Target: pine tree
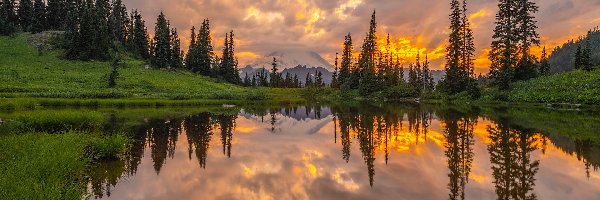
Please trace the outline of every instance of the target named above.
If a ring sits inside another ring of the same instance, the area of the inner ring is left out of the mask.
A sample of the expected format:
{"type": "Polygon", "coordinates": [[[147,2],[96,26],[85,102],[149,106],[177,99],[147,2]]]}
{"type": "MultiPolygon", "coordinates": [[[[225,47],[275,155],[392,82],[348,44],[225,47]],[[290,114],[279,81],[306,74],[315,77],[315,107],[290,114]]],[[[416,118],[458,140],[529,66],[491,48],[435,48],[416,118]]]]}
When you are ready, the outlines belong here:
{"type": "Polygon", "coordinates": [[[431,71],[429,67],[430,63],[428,60],[428,56],[426,54],[425,60],[422,64],[422,72],[423,76],[420,78],[422,78],[423,90],[425,92],[430,92],[434,90],[435,85],[431,71]]]}
{"type": "Polygon", "coordinates": [[[515,71],[515,80],[527,80],[536,77],[538,74],[535,63],[537,59],[534,55],[531,55],[530,50],[531,46],[540,44],[539,36],[536,30],[538,28],[536,24],[537,22],[532,14],[538,12],[538,6],[530,0],[516,0],[516,8],[518,8],[516,18],[516,23],[518,23],[517,30],[517,34],[519,57],[515,71]]]}
{"type": "Polygon", "coordinates": [[[152,47],[153,51],[151,62],[154,67],[161,68],[166,68],[170,66],[171,62],[171,54],[172,52],[170,43],[171,41],[171,37],[169,23],[166,18],[162,11],[158,16],[155,28],[155,34],[152,47]]]}
{"type": "Polygon", "coordinates": [[[199,66],[198,57],[198,44],[195,25],[193,26],[191,30],[190,43],[185,60],[185,64],[187,69],[193,72],[198,72],[198,64],[199,66]]]}
{"type": "Polygon", "coordinates": [[[371,19],[369,31],[364,41],[361,52],[359,61],[360,77],[359,93],[363,96],[367,96],[380,89],[378,86],[375,68],[375,62],[377,50],[378,50],[376,40],[377,40],[376,31],[377,24],[376,21],[376,12],[374,11],[371,19]]]}
{"type": "Polygon", "coordinates": [[[123,5],[121,0],[113,0],[112,5],[112,10],[110,14],[109,26],[113,40],[119,41],[121,44],[125,44],[128,36],[128,26],[130,22],[127,11],[127,8],[123,5]]]}
{"type": "Polygon", "coordinates": [[[0,35],[10,35],[14,33],[18,30],[19,19],[15,9],[15,1],[13,0],[0,0],[0,35]]]}
{"type": "MultiPolygon", "coordinates": [[[[111,58],[109,51],[112,47],[112,41],[110,28],[109,24],[109,20],[111,13],[111,8],[109,0],[96,0],[95,7],[96,14],[94,19],[95,31],[95,42],[93,47],[91,47],[93,55],[89,58],[94,58],[104,60],[111,58]]],[[[66,4],[64,0],[56,2],[61,5],[60,9],[66,13],[66,4]]],[[[58,28],[64,27],[66,22],[64,17],[60,17],[60,24],[58,28]]]]}
{"type": "Polygon", "coordinates": [[[331,87],[334,88],[339,88],[338,73],[338,53],[336,53],[335,61],[334,65],[335,63],[334,73],[333,71],[332,78],[331,87]]]}
{"type": "Polygon", "coordinates": [[[467,1],[463,0],[463,5],[461,21],[461,36],[463,44],[462,46],[461,53],[460,63],[461,69],[461,88],[466,88],[475,76],[474,71],[474,61],[475,49],[473,32],[471,26],[471,24],[467,15],[467,1]]]}
{"type": "Polygon", "coordinates": [[[518,12],[516,0],[499,0],[499,11],[496,15],[496,26],[494,30],[493,40],[491,46],[491,50],[489,55],[489,59],[492,63],[490,67],[490,77],[495,85],[496,85],[501,89],[508,89],[513,79],[514,73],[513,71],[516,66],[518,57],[518,43],[520,36],[518,32],[518,22],[517,18],[518,12]]]}
{"type": "Polygon", "coordinates": [[[583,70],[590,71],[593,69],[593,66],[591,58],[591,46],[588,38],[585,42],[585,45],[582,51],[581,56],[581,67],[583,70]]]}
{"type": "Polygon", "coordinates": [[[342,88],[347,89],[352,89],[355,84],[351,83],[350,76],[351,76],[352,64],[352,57],[353,51],[352,38],[349,32],[345,37],[342,56],[340,69],[338,79],[339,84],[342,88]]]}
{"type": "Polygon", "coordinates": [[[309,73],[307,73],[305,81],[305,88],[315,87],[314,86],[314,82],[311,74],[309,73]]]}
{"type": "Polygon", "coordinates": [[[214,61],[214,55],[213,51],[212,40],[210,30],[210,21],[207,19],[203,21],[202,25],[198,34],[197,41],[197,70],[200,74],[208,76],[211,75],[212,69],[212,65],[214,61]]]}
{"type": "Polygon", "coordinates": [[[574,56],[574,68],[577,69],[582,69],[583,67],[583,53],[581,44],[579,44],[577,48],[576,52],[574,56]]]}
{"type": "Polygon", "coordinates": [[[23,31],[30,31],[32,26],[33,18],[34,15],[33,10],[33,4],[32,0],[20,0],[19,3],[18,15],[19,19],[20,27],[21,27],[23,31]]]}
{"type": "MultiPolygon", "coordinates": [[[[49,29],[58,30],[62,30],[66,27],[66,22],[65,13],[67,13],[67,7],[66,0],[47,0],[47,19],[48,27],[49,29]]],[[[96,3],[96,7],[101,6],[102,6],[102,3],[97,1],[96,3]]]]}
{"type": "Polygon", "coordinates": [[[314,86],[318,88],[321,88],[325,86],[325,84],[322,76],[322,72],[317,70],[315,73],[316,78],[315,76],[314,86]]]}
{"type": "Polygon", "coordinates": [[[275,88],[280,87],[279,79],[280,80],[278,69],[278,64],[276,58],[274,57],[273,59],[271,72],[270,75],[270,85],[275,88]]]}
{"type": "Polygon", "coordinates": [[[294,88],[300,88],[302,87],[301,85],[301,81],[300,83],[299,78],[297,74],[294,74],[293,82],[294,84],[294,88]]]}
{"type": "Polygon", "coordinates": [[[134,10],[131,16],[133,23],[132,22],[133,30],[130,36],[132,38],[128,38],[128,42],[130,47],[130,51],[132,51],[134,55],[141,57],[143,59],[151,59],[150,50],[150,45],[149,38],[145,24],[145,22],[142,18],[141,14],[136,10],[134,10]]]}
{"type": "MultiPolygon", "coordinates": [[[[45,30],[46,26],[46,6],[43,0],[35,0],[33,6],[33,15],[32,17],[29,31],[33,33],[37,33],[42,31],[45,30]]],[[[73,21],[74,19],[75,21],[78,17],[78,13],[73,13],[75,12],[71,11],[69,16],[74,17],[73,21]]],[[[77,8],[76,6],[73,8],[77,8]]]]}
{"type": "Polygon", "coordinates": [[[541,57],[539,67],[539,71],[540,75],[547,75],[549,74],[550,66],[547,53],[546,51],[546,47],[544,46],[543,48],[541,57]]]}
{"type": "Polygon", "coordinates": [[[171,65],[169,65],[173,68],[178,69],[183,67],[183,61],[180,44],[180,39],[177,32],[177,28],[176,30],[175,28],[171,30],[171,65]]]}

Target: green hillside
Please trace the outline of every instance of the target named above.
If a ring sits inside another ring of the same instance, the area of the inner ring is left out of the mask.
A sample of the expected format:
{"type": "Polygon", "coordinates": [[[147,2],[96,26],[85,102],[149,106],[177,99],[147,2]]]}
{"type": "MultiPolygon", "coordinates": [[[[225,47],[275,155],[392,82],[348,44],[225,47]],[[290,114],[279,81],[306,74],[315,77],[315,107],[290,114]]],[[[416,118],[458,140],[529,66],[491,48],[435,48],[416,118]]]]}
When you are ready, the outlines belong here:
{"type": "Polygon", "coordinates": [[[218,100],[260,100],[275,99],[279,101],[288,101],[299,100],[300,91],[291,89],[281,90],[262,88],[246,88],[221,82],[215,79],[202,76],[184,70],[166,71],[168,70],[147,69],[145,62],[122,55],[123,66],[118,70],[120,77],[115,88],[109,88],[107,78],[110,71],[111,62],[85,61],[73,61],[60,58],[61,52],[57,50],[45,51],[40,55],[35,47],[29,41],[33,36],[29,34],[22,34],[14,37],[0,37],[0,67],[0,97],[27,98],[33,97],[40,98],[60,98],[97,99],[116,98],[139,99],[160,99],[183,100],[191,99],[218,100]]]}
{"type": "Polygon", "coordinates": [[[494,89],[485,90],[483,99],[488,100],[496,100],[513,102],[534,103],[568,103],[577,104],[600,105],[600,68],[597,68],[591,71],[575,70],[558,74],[536,78],[528,81],[518,82],[514,84],[512,89],[507,92],[501,92],[494,89]]]}

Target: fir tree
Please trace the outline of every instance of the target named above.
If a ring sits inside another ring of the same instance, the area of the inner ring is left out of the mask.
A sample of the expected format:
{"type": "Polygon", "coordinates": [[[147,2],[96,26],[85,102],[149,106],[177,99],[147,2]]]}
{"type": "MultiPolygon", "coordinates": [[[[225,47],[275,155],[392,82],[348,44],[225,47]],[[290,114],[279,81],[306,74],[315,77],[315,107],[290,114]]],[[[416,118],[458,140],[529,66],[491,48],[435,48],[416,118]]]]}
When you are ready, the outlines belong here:
{"type": "MultiPolygon", "coordinates": [[[[95,27],[95,42],[91,48],[93,53],[89,58],[94,58],[104,60],[111,58],[109,51],[112,47],[112,41],[110,28],[109,24],[109,20],[111,13],[111,8],[109,0],[96,0],[95,7],[96,14],[94,19],[93,19],[95,27]]],[[[57,2],[61,7],[64,11],[63,16],[66,12],[66,5],[64,0],[58,1],[57,2]]],[[[64,16],[56,19],[61,20],[59,23],[59,28],[65,26],[64,16]]]]}
{"type": "Polygon", "coordinates": [[[334,71],[332,75],[332,79],[331,86],[333,88],[339,88],[338,75],[338,53],[336,53],[335,61],[334,66],[335,66],[334,71]]]}
{"type": "Polygon", "coordinates": [[[317,70],[316,70],[315,74],[315,78],[314,85],[315,87],[320,88],[324,87],[325,85],[322,75],[322,72],[317,70]]]}
{"type": "Polygon", "coordinates": [[[301,83],[297,74],[294,74],[293,82],[294,84],[294,88],[299,88],[303,87],[301,85],[301,83]]]}
{"type": "Polygon", "coordinates": [[[130,35],[131,38],[128,38],[128,42],[130,47],[130,51],[132,51],[134,55],[141,57],[143,59],[151,59],[150,50],[149,37],[146,29],[145,22],[142,18],[141,14],[135,9],[132,13],[132,17],[133,24],[132,22],[133,29],[130,35]]]}
{"type": "Polygon", "coordinates": [[[224,44],[222,58],[218,72],[221,77],[229,83],[238,84],[240,83],[240,79],[239,74],[237,67],[238,63],[235,57],[235,49],[234,34],[232,30],[229,34],[226,34],[225,42],[224,44]]]}
{"type": "Polygon", "coordinates": [[[15,1],[13,0],[0,0],[0,35],[10,35],[14,33],[18,30],[19,19],[15,9],[15,1]]]}
{"type": "Polygon", "coordinates": [[[315,87],[314,86],[314,82],[311,74],[309,73],[307,73],[305,81],[305,88],[315,87]]]}
{"type": "Polygon", "coordinates": [[[171,34],[171,60],[171,65],[169,65],[173,68],[178,69],[183,67],[183,60],[180,45],[180,39],[179,37],[176,29],[172,29],[171,34]]]}
{"type": "Polygon", "coordinates": [[[197,68],[199,64],[198,59],[198,44],[195,25],[193,26],[191,30],[190,43],[185,60],[185,64],[187,69],[193,72],[198,72],[197,68]]]}
{"type": "Polygon", "coordinates": [[[197,64],[196,68],[199,73],[207,76],[211,75],[213,60],[214,62],[214,55],[213,51],[212,40],[210,30],[210,21],[207,19],[203,21],[203,22],[197,37],[197,64]]]}
{"type": "Polygon", "coordinates": [[[280,87],[279,79],[280,80],[278,69],[278,64],[276,58],[274,57],[273,59],[271,72],[270,75],[270,85],[275,88],[280,87]]]}
{"type": "MultiPolygon", "coordinates": [[[[46,6],[43,0],[35,0],[33,6],[33,12],[32,16],[29,30],[33,33],[37,33],[42,31],[45,30],[46,26],[46,6]]],[[[77,11],[71,11],[69,16],[74,20],[78,19],[77,11]]],[[[77,9],[77,5],[72,8],[77,9]]]]}
{"type": "Polygon", "coordinates": [[[430,92],[434,90],[435,85],[431,71],[429,67],[430,64],[428,60],[428,56],[426,54],[425,60],[422,64],[422,72],[423,76],[421,77],[423,86],[423,91],[426,92],[430,92]]]}
{"type": "Polygon", "coordinates": [[[19,19],[20,27],[21,27],[23,31],[30,31],[32,26],[33,18],[34,15],[33,10],[33,4],[32,0],[20,0],[19,3],[18,15],[19,19]]]}
{"type": "Polygon", "coordinates": [[[163,12],[161,12],[158,17],[155,28],[155,34],[152,47],[152,53],[153,53],[152,57],[151,62],[154,67],[161,68],[165,68],[170,66],[171,62],[171,56],[172,52],[170,43],[171,41],[171,36],[169,24],[163,12]]]}
{"type": "MultiPolygon", "coordinates": [[[[66,0],[47,0],[47,19],[48,27],[49,29],[58,30],[63,30],[66,25],[65,21],[66,23],[65,13],[67,13],[67,7],[66,0]]],[[[97,1],[95,6],[103,6],[101,2],[97,1]]]]}
{"type": "Polygon", "coordinates": [[[514,69],[516,67],[518,56],[518,41],[521,36],[518,32],[518,22],[517,18],[518,12],[516,0],[499,0],[499,11],[496,15],[496,26],[494,30],[493,40],[491,46],[491,50],[489,55],[489,59],[492,63],[490,67],[490,77],[495,85],[496,85],[501,89],[508,89],[513,79],[514,69]]]}
{"type": "Polygon", "coordinates": [[[355,84],[351,83],[350,77],[352,68],[352,57],[353,51],[352,38],[350,34],[350,32],[345,38],[343,48],[341,63],[338,79],[338,81],[339,85],[345,89],[352,89],[355,84]]]}
{"type": "Polygon", "coordinates": [[[359,93],[363,96],[368,96],[374,92],[379,90],[376,74],[375,67],[375,56],[378,50],[376,40],[377,40],[376,31],[377,24],[376,21],[376,12],[374,11],[371,19],[369,31],[364,41],[361,52],[360,57],[359,63],[360,73],[360,78],[359,93]]]}
{"type": "Polygon", "coordinates": [[[580,43],[577,47],[577,49],[574,56],[574,68],[577,69],[582,69],[583,67],[583,52],[581,44],[580,43]]]}
{"type": "Polygon", "coordinates": [[[585,42],[585,45],[581,53],[581,69],[588,71],[590,71],[594,68],[593,67],[591,56],[591,46],[588,38],[585,42]]]}
{"type": "Polygon", "coordinates": [[[127,8],[123,5],[121,0],[113,0],[112,5],[112,10],[110,14],[110,18],[109,22],[111,33],[112,39],[118,41],[122,44],[126,44],[125,43],[128,37],[128,27],[130,22],[127,11],[127,8]]]}
{"type": "Polygon", "coordinates": [[[543,48],[541,57],[539,67],[539,71],[540,75],[547,75],[549,74],[550,66],[547,53],[546,51],[546,47],[544,46],[543,48]]]}
{"type": "Polygon", "coordinates": [[[518,48],[519,58],[515,71],[515,80],[527,80],[536,77],[538,74],[535,63],[537,59],[534,55],[531,55],[530,50],[531,46],[540,44],[539,36],[536,30],[538,28],[536,24],[537,22],[532,14],[538,12],[538,6],[530,0],[514,0],[516,3],[517,12],[516,19],[516,23],[518,23],[517,30],[517,39],[519,44],[518,48]]]}

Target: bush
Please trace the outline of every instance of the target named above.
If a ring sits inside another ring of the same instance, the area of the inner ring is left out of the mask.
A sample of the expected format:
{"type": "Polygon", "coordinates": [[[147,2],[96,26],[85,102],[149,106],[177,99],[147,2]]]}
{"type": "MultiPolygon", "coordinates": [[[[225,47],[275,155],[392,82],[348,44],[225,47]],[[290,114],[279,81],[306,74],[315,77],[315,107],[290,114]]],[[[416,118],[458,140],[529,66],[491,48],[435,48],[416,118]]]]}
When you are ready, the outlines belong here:
{"type": "Polygon", "coordinates": [[[383,94],[384,98],[391,99],[413,98],[419,96],[417,91],[411,86],[407,84],[402,84],[402,85],[391,87],[383,91],[383,94]]]}

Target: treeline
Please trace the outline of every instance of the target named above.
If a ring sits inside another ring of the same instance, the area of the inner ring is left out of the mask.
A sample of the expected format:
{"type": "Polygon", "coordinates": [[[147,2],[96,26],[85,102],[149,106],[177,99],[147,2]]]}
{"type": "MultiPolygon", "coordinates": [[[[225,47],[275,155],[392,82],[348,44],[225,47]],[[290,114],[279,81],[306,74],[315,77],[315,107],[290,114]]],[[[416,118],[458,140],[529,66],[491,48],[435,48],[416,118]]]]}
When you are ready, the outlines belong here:
{"type": "Polygon", "coordinates": [[[404,80],[404,68],[398,56],[392,54],[390,36],[387,36],[386,45],[383,50],[378,46],[377,41],[376,29],[377,25],[376,18],[376,12],[373,12],[368,33],[365,38],[359,54],[358,58],[353,57],[354,53],[353,40],[351,34],[345,36],[341,58],[340,64],[336,55],[335,69],[332,82],[331,87],[335,88],[339,88],[343,91],[358,90],[361,96],[369,96],[378,92],[383,92],[387,94],[394,94],[395,97],[413,97],[425,93],[433,91],[435,86],[427,57],[423,63],[417,55],[417,62],[409,64],[409,76],[408,80],[404,80]]]}
{"type": "Polygon", "coordinates": [[[272,67],[269,73],[264,67],[250,76],[250,75],[246,73],[243,82],[243,86],[254,87],[261,87],[284,88],[322,88],[326,86],[323,76],[322,72],[318,70],[315,71],[314,75],[310,73],[307,73],[304,83],[300,81],[299,76],[296,74],[285,73],[285,77],[282,72],[279,72],[278,64],[276,58],[273,58],[272,67]]]}
{"type": "Polygon", "coordinates": [[[10,35],[20,31],[36,33],[47,31],[61,31],[65,33],[61,43],[66,59],[89,60],[106,60],[117,59],[116,53],[125,51],[131,56],[143,59],[149,62],[153,68],[164,69],[186,69],[204,75],[222,79],[230,83],[241,84],[237,68],[238,63],[235,57],[235,47],[233,31],[226,34],[222,57],[215,55],[213,51],[209,20],[204,20],[197,35],[192,27],[192,42],[186,56],[182,50],[177,29],[171,26],[165,14],[161,12],[155,25],[154,37],[150,38],[144,21],[139,11],[133,10],[130,15],[121,0],[49,0],[45,2],[41,0],[20,0],[17,4],[16,0],[0,0],[0,35],[10,35]]]}
{"type": "Polygon", "coordinates": [[[595,66],[600,64],[600,29],[597,27],[587,32],[589,33],[575,40],[571,40],[564,44],[554,49],[548,59],[550,67],[550,71],[555,73],[576,69],[591,68],[588,66],[595,66]]]}

